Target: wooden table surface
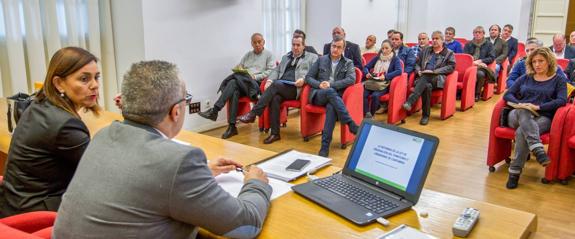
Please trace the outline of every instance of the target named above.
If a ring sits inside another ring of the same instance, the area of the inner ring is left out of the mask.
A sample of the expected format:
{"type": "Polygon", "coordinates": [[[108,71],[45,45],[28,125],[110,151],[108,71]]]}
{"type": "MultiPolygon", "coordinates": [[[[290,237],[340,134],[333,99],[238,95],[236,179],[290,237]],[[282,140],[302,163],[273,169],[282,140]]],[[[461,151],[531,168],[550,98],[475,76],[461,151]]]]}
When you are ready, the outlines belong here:
{"type": "MultiPolygon", "coordinates": [[[[441,238],[452,238],[451,226],[460,213],[467,207],[479,208],[481,214],[480,219],[468,238],[526,238],[537,229],[537,216],[534,214],[439,192],[424,189],[417,205],[412,209],[404,213],[388,218],[391,224],[386,228],[376,223],[366,226],[357,226],[304,198],[292,192],[286,194],[272,201],[272,205],[260,238],[375,238],[401,224],[405,224],[441,238]],[[427,217],[420,216],[418,212],[427,212],[427,217]]],[[[275,154],[275,152],[244,145],[197,133],[183,130],[176,138],[190,143],[196,147],[202,148],[209,159],[220,157],[231,158],[245,164],[252,163],[275,154]]],[[[92,135],[115,120],[122,120],[121,115],[110,112],[102,112],[101,117],[95,117],[90,113],[81,115],[92,135]]],[[[0,100],[0,151],[7,154],[10,140],[6,125],[5,102],[0,100]]],[[[317,172],[317,176],[326,176],[338,171],[337,167],[329,166],[317,172]]],[[[302,178],[293,182],[297,184],[307,182],[302,178]]]]}

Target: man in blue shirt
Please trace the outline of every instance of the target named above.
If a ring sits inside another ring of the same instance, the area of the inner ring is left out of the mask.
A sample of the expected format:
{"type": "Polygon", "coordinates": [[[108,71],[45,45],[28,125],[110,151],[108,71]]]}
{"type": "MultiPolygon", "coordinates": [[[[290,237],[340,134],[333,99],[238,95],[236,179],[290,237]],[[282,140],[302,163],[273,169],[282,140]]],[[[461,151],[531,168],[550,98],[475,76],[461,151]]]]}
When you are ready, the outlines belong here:
{"type": "Polygon", "coordinates": [[[416,57],[411,48],[407,47],[403,44],[403,33],[399,32],[400,31],[395,31],[392,35],[391,39],[392,45],[397,56],[403,61],[404,67],[404,72],[408,74],[408,75],[412,72],[414,71],[415,61],[416,63],[416,57]]]}
{"type": "Polygon", "coordinates": [[[447,27],[445,30],[445,43],[448,49],[452,50],[455,53],[463,53],[463,48],[462,44],[454,39],[455,35],[455,28],[451,27],[447,27]]]}

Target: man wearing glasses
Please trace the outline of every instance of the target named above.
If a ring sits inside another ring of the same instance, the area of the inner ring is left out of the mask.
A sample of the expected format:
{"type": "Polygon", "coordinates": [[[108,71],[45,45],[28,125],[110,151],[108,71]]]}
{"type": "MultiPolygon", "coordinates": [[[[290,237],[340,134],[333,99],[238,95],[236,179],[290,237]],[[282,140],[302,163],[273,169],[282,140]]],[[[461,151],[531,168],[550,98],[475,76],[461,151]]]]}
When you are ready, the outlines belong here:
{"type": "Polygon", "coordinates": [[[182,128],[186,108],[192,96],[185,93],[185,83],[178,78],[179,73],[175,65],[162,61],[148,61],[134,64],[125,76],[122,85],[122,114],[125,120],[121,122],[117,121],[97,133],[86,150],[62,200],[53,232],[55,238],[194,238],[199,226],[213,233],[233,238],[255,238],[261,230],[268,211],[272,189],[264,172],[255,166],[244,169],[244,185],[236,199],[225,191],[214,181],[214,176],[241,168],[241,164],[228,159],[215,159],[207,162],[205,154],[201,149],[177,143],[171,140],[182,128]]]}
{"type": "MultiPolygon", "coordinates": [[[[526,56],[516,62],[513,67],[510,73],[506,82],[507,86],[507,88],[510,88],[520,76],[526,74],[526,67],[525,62],[528,55],[534,50],[538,48],[543,47],[543,43],[539,40],[536,38],[531,38],[527,39],[525,46],[525,48],[526,56]]],[[[557,69],[556,73],[559,74],[564,74],[564,73],[561,68],[562,67],[557,67],[557,69]]]]}

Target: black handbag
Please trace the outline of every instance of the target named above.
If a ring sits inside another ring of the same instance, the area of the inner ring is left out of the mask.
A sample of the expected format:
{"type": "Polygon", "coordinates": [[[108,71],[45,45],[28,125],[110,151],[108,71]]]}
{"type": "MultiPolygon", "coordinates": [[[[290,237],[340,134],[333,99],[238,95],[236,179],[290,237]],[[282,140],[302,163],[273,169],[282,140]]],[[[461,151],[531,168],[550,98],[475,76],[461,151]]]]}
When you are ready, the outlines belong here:
{"type": "Polygon", "coordinates": [[[502,127],[509,127],[508,123],[508,119],[509,113],[515,108],[513,108],[509,106],[506,106],[502,108],[499,120],[499,126],[502,127]]]}
{"type": "Polygon", "coordinates": [[[12,96],[7,97],[7,113],[8,129],[10,133],[12,133],[15,125],[17,124],[23,112],[28,108],[31,103],[33,99],[35,94],[30,95],[23,93],[18,93],[12,96]]]}

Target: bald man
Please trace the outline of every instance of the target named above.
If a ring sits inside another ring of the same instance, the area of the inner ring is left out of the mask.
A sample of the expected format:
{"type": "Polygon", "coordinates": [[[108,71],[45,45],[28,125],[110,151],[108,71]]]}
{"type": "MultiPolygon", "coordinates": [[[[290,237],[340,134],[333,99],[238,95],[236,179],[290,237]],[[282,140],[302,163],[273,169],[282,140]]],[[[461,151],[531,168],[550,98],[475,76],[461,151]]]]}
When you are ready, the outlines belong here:
{"type": "Polygon", "coordinates": [[[365,54],[366,53],[377,53],[379,50],[380,49],[376,46],[377,44],[376,36],[372,35],[369,35],[366,40],[365,46],[361,48],[361,55],[365,54]]]}
{"type": "Polygon", "coordinates": [[[575,58],[575,48],[571,46],[567,46],[566,43],[566,38],[564,34],[555,34],[553,38],[553,45],[549,47],[555,55],[557,59],[571,59],[575,58]]]}
{"type": "MultiPolygon", "coordinates": [[[[345,48],[344,53],[344,57],[352,60],[355,67],[359,69],[363,69],[362,58],[360,49],[359,45],[346,40],[345,48]]],[[[345,31],[342,27],[338,26],[336,26],[332,31],[332,38],[336,40],[336,36],[340,36],[345,39],[346,35],[345,31]]],[[[331,43],[330,41],[330,43],[326,43],[324,46],[323,55],[330,55],[331,43]]]]}

